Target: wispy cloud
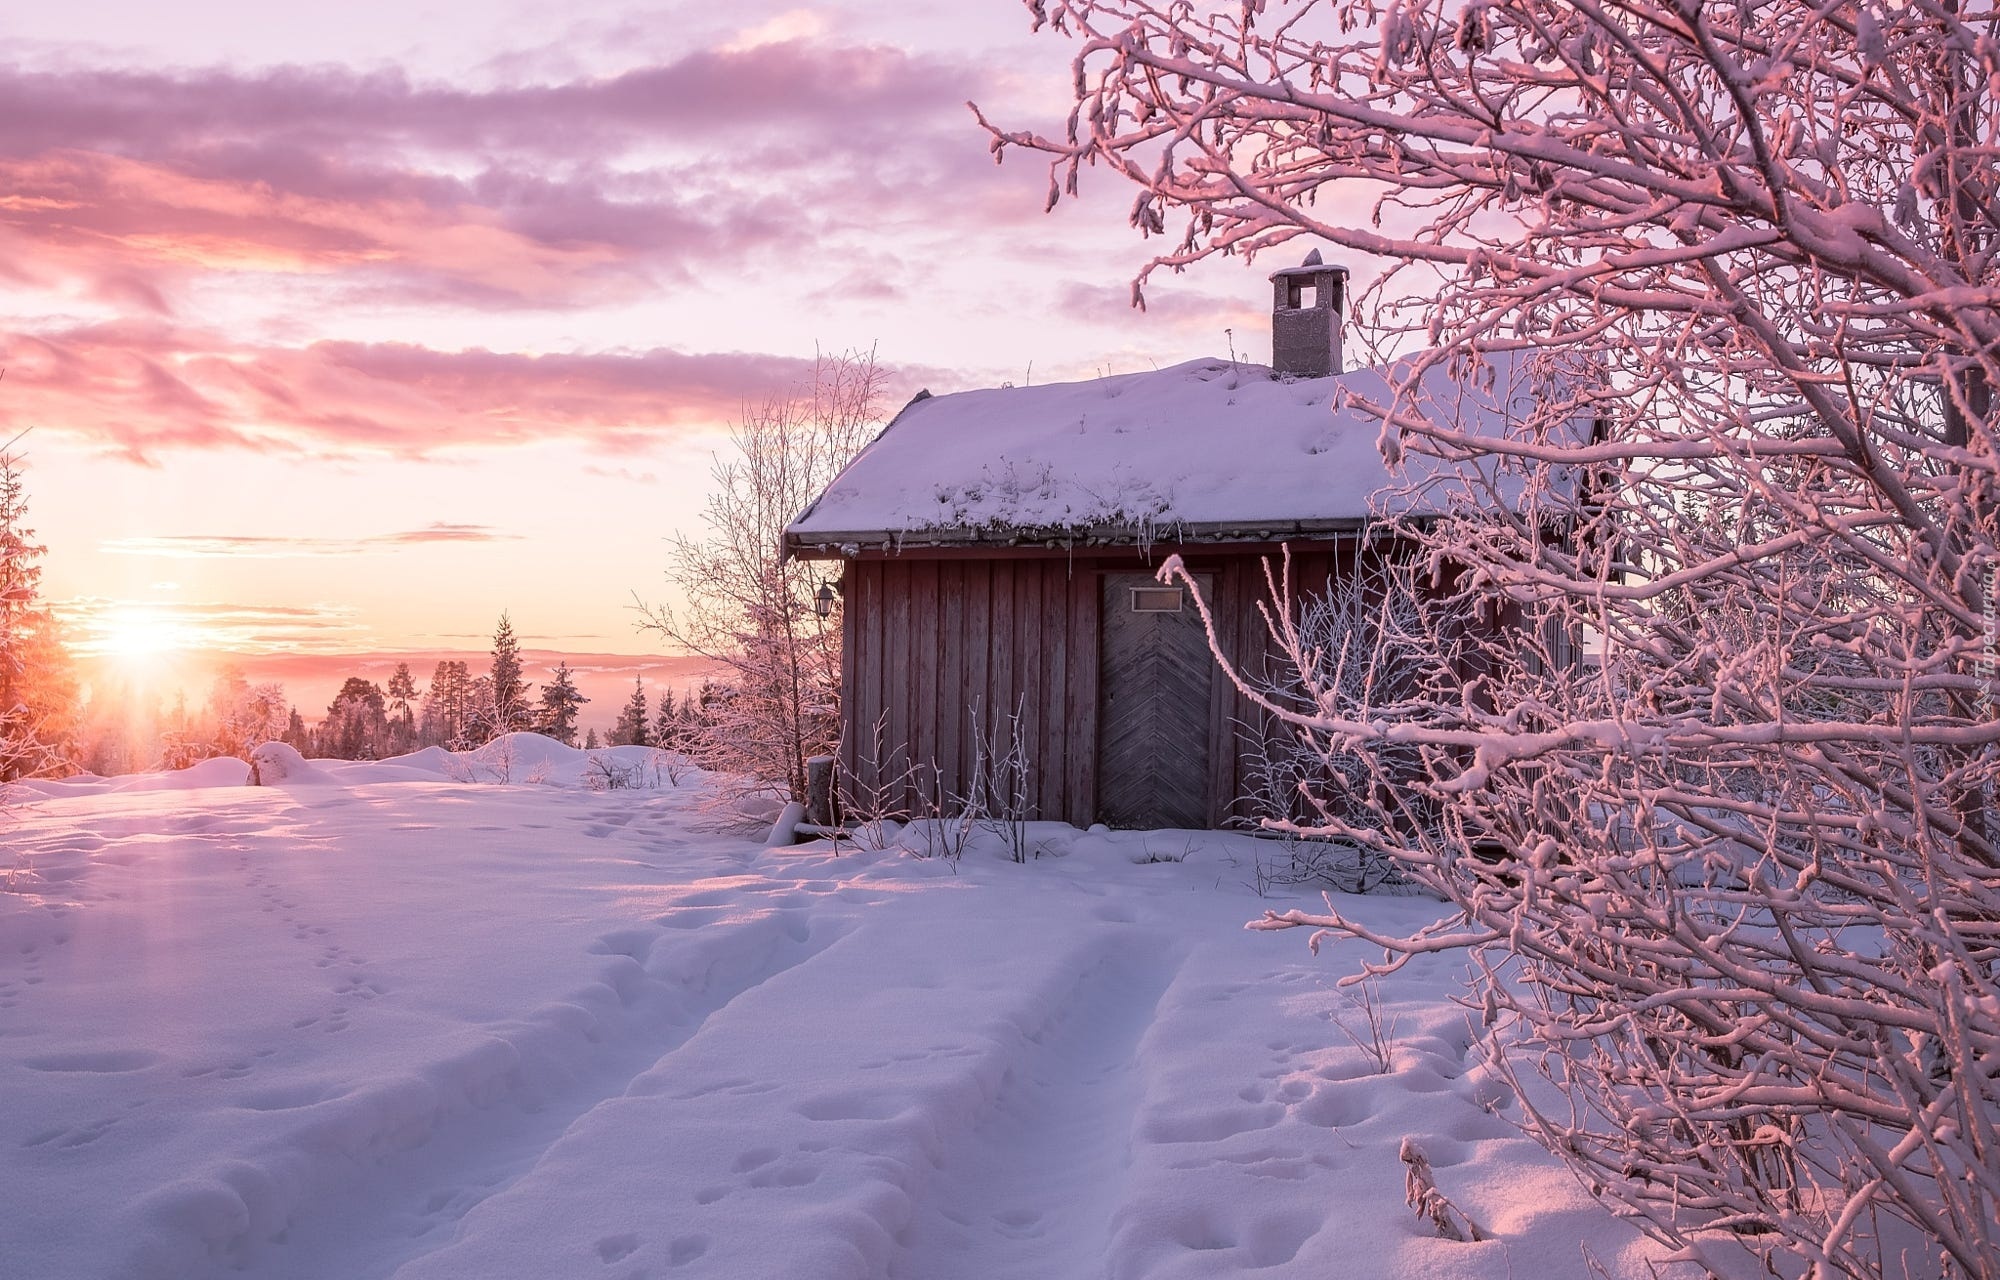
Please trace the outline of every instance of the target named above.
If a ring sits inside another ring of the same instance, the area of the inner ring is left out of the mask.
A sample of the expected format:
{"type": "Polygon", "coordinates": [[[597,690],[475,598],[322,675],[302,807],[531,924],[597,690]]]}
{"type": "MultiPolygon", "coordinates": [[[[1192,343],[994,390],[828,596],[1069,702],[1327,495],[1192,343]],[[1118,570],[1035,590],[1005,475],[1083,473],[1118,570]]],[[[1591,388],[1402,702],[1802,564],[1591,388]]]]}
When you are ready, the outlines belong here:
{"type": "Polygon", "coordinates": [[[651,470],[637,471],[621,466],[608,466],[597,464],[586,464],[582,469],[585,474],[600,478],[616,480],[625,483],[648,485],[656,485],[660,483],[660,476],[651,470]]]}
{"type": "Polygon", "coordinates": [[[99,544],[106,553],[174,559],[237,558],[276,559],[382,554],[407,546],[446,543],[478,544],[520,540],[521,535],[506,533],[482,525],[435,523],[423,528],[360,538],[337,538],[258,535],[171,535],[112,539],[99,544]]]}
{"type": "MultiPolygon", "coordinates": [[[[809,360],[744,353],[704,354],[670,350],[532,355],[478,349],[450,352],[411,345],[322,342],[296,348],[230,342],[215,334],[162,324],[123,323],[0,338],[0,363],[8,373],[0,421],[34,422],[143,463],[172,448],[230,448],[299,456],[385,455],[419,459],[465,449],[577,440],[602,453],[634,452],[732,418],[743,406],[799,386],[812,370],[809,360]]],[[[923,377],[917,369],[898,381],[923,377]]]]}
{"type": "MultiPolygon", "coordinates": [[[[1185,288],[1163,289],[1156,287],[1147,290],[1147,312],[1152,321],[1170,326],[1176,331],[1212,337],[1217,351],[1222,349],[1225,328],[1234,330],[1243,358],[1264,361],[1268,356],[1268,334],[1270,314],[1262,298],[1250,299],[1240,295],[1221,296],[1185,288]],[[1263,344],[1257,352],[1247,349],[1252,343],[1263,344]]],[[[1067,315],[1111,323],[1130,320],[1133,305],[1130,284],[1071,280],[1058,289],[1058,303],[1067,315]]]]}
{"type": "Polygon", "coordinates": [[[80,655],[93,656],[131,650],[137,640],[153,647],[210,652],[278,653],[287,652],[339,652],[367,639],[368,631],[350,607],[334,604],[276,605],[225,602],[137,601],[102,597],[78,597],[54,603],[53,608],[73,636],[73,647],[80,655]]]}

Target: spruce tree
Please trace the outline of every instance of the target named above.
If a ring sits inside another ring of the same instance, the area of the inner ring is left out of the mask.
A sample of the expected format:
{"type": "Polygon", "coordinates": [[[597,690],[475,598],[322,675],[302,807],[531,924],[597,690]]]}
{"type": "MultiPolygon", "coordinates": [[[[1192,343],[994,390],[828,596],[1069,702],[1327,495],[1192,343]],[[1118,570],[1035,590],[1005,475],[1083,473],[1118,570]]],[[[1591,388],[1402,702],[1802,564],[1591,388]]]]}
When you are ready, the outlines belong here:
{"type": "Polygon", "coordinates": [[[662,688],[653,724],[651,744],[657,748],[670,749],[675,746],[678,734],[677,709],[671,688],[662,688]]]}
{"type": "Polygon", "coordinates": [[[542,686],[539,731],[568,746],[576,746],[576,720],[580,706],[591,700],[582,695],[573,681],[571,672],[565,661],[559,664],[553,681],[542,686]]]}
{"type": "Polygon", "coordinates": [[[407,662],[399,662],[388,682],[385,690],[389,702],[391,754],[401,754],[415,746],[415,726],[413,705],[419,695],[407,662]]]}
{"type": "Polygon", "coordinates": [[[23,478],[12,455],[0,454],[0,780],[70,771],[67,758],[74,731],[76,686],[55,618],[38,600],[41,568],[37,561],[46,549],[32,541],[34,531],[24,525],[27,506],[23,478]]]}
{"type": "Polygon", "coordinates": [[[471,679],[467,664],[462,661],[441,661],[435,667],[430,685],[423,698],[421,738],[425,745],[438,745],[450,750],[463,750],[475,745],[468,740],[468,702],[471,679]]]}
{"type": "Polygon", "coordinates": [[[526,683],[522,678],[519,651],[508,614],[503,611],[493,637],[491,676],[492,700],[492,717],[489,738],[528,728],[532,720],[526,683]]]}
{"type": "Polygon", "coordinates": [[[482,674],[470,680],[466,687],[464,720],[465,728],[462,738],[466,748],[481,747],[509,730],[502,728],[494,696],[494,683],[491,676],[482,674]]]}
{"type": "Polygon", "coordinates": [[[294,705],[290,710],[286,728],[282,740],[297,750],[303,755],[307,753],[311,746],[310,736],[302,716],[294,705]]]}
{"type": "Polygon", "coordinates": [[[378,759],[389,732],[385,697],[382,688],[357,675],[347,678],[329,708],[321,732],[319,745],[322,756],[340,759],[378,759]]]}
{"type": "Polygon", "coordinates": [[[584,750],[596,750],[600,748],[600,743],[596,727],[591,727],[587,732],[584,744],[584,750]]]}
{"type": "Polygon", "coordinates": [[[648,732],[648,707],[642,677],[635,677],[635,689],[620,715],[611,733],[610,740],[611,745],[646,745],[648,732]]]}

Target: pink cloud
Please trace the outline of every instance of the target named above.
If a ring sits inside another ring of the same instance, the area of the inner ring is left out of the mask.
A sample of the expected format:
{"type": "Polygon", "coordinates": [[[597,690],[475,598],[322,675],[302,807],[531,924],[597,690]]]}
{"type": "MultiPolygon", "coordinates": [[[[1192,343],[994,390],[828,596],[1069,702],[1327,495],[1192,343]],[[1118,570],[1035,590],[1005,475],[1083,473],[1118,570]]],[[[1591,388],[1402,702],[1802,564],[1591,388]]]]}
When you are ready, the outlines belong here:
{"type": "Polygon", "coordinates": [[[836,140],[962,101],[985,74],[976,68],[887,46],[842,45],[796,40],[720,50],[699,50],[675,61],[605,78],[475,89],[442,84],[415,84],[398,72],[358,73],[338,67],[285,67],[254,73],[217,69],[179,73],[94,68],[36,72],[14,70],[0,77],[0,148],[16,153],[81,146],[117,151],[186,152],[273,139],[349,154],[404,146],[452,149],[493,147],[567,157],[581,144],[652,138],[669,129],[700,130],[708,137],[764,131],[775,125],[836,140]]]}
{"type": "MultiPolygon", "coordinates": [[[[418,458],[454,449],[531,444],[567,437],[601,450],[645,447],[694,427],[726,422],[748,404],[798,386],[812,368],[808,360],[746,353],[694,354],[666,349],[611,353],[527,355],[481,350],[450,352],[409,345],[321,342],[298,348],[233,344],[204,332],[160,324],[127,323],[0,338],[0,365],[6,366],[8,395],[0,400],[0,424],[37,424],[144,463],[170,447],[237,448],[276,453],[336,456],[363,452],[418,458]]],[[[892,380],[900,391],[935,371],[907,370],[892,380]]]]}
{"type": "Polygon", "coordinates": [[[351,342],[249,343],[189,324],[192,289],[295,290],[315,307],[410,307],[487,312],[584,308],[657,295],[662,286],[772,260],[804,243],[841,247],[846,276],[815,287],[889,305],[908,299],[929,268],[918,255],[871,253],[865,245],[936,243],[936,193],[948,191],[966,234],[1039,216],[1020,166],[996,171],[962,104],[999,74],[989,67],[882,46],[784,40],[708,51],[614,77],[476,88],[326,67],[259,70],[0,69],[0,279],[46,295],[50,313],[88,297],[122,319],[95,324],[50,320],[0,336],[8,376],[0,423],[37,423],[142,462],[175,448],[235,448],[334,456],[364,451],[418,457],[440,449],[579,439],[606,450],[721,421],[800,378],[806,362],[761,355],[652,350],[543,355],[351,342]]]}
{"type": "MultiPolygon", "coordinates": [[[[1239,295],[1225,296],[1205,293],[1185,288],[1161,289],[1148,289],[1147,310],[1150,319],[1180,332],[1209,337],[1218,351],[1224,346],[1225,330],[1233,330],[1240,356],[1261,361],[1268,357],[1270,313],[1262,298],[1250,300],[1239,295]]],[[[1129,318],[1133,306],[1130,284],[1070,280],[1059,289],[1058,300],[1066,314],[1111,323],[1129,318]]]]}
{"type": "Polygon", "coordinates": [[[171,73],[95,68],[35,72],[0,68],[1,253],[41,278],[77,276],[96,297],[163,315],[190,273],[223,271],[299,273],[335,279],[373,294],[517,307],[582,306],[837,226],[862,227],[907,210],[909,182],[948,183],[961,194],[996,180],[961,103],[992,76],[983,68],[888,47],[794,41],[707,51],[614,77],[477,89],[325,67],[171,73]]]}
{"type": "MultiPolygon", "coordinates": [[[[16,204],[0,208],[0,249],[14,265],[11,273],[29,283],[56,284],[66,276],[90,280],[96,295],[166,315],[175,285],[195,276],[227,272],[347,277],[359,285],[452,293],[468,298],[547,306],[592,300],[624,278],[624,289],[636,287],[632,249],[587,233],[606,222],[578,209],[580,233],[559,240],[540,229],[510,227],[495,209],[473,201],[451,204],[394,194],[343,199],[281,191],[266,183],[197,176],[155,163],[92,152],[64,151],[23,159],[0,156],[0,185],[16,194],[16,204]]],[[[714,239],[683,218],[678,223],[689,244],[714,239]]],[[[662,210],[660,234],[671,235],[677,223],[662,210]]]]}
{"type": "Polygon", "coordinates": [[[521,535],[502,532],[488,526],[460,523],[435,522],[421,528],[365,537],[344,538],[268,535],[170,535],[116,539],[100,545],[108,553],[172,559],[288,559],[389,553],[399,547],[433,544],[478,544],[521,540],[521,535]]]}

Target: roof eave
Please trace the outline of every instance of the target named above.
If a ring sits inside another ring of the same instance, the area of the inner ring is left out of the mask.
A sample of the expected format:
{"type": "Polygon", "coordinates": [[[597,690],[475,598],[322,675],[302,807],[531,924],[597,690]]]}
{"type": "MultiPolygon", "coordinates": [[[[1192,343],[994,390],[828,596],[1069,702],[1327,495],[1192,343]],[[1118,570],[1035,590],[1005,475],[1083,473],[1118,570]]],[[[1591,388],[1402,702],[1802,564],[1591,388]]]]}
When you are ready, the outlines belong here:
{"type": "MultiPolygon", "coordinates": [[[[893,554],[922,549],[1029,548],[1069,549],[1167,544],[1206,545],[1276,542],[1352,535],[1386,522],[1380,518],[1344,517],[1321,519],[1173,523],[1142,530],[1127,524],[1078,527],[1030,527],[1018,526],[946,527],[914,530],[786,531],[784,539],[786,555],[810,560],[848,558],[867,553],[893,554]]],[[[1421,515],[1405,519],[1426,519],[1421,515]]]]}

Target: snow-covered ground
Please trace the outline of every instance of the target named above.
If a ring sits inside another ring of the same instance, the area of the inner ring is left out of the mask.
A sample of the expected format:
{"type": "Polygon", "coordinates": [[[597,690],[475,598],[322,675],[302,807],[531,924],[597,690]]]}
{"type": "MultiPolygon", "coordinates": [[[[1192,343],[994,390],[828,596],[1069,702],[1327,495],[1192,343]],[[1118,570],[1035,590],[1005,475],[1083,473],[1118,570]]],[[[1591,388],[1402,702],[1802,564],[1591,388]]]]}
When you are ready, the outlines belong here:
{"type": "MultiPolygon", "coordinates": [[[[580,753],[525,738],[509,785],[470,783],[442,752],[377,764],[320,762],[269,787],[243,787],[243,764],[217,760],[182,774],[37,786],[0,817],[0,1102],[0,1275],[38,1279],[238,1276],[291,1280],[742,1277],[1443,1277],[1586,1277],[1585,1245],[1614,1277],[1643,1275],[1653,1252],[1508,1123],[1501,1092],[1476,1065],[1451,959],[1421,962],[1379,984],[1395,1052],[1380,1074],[1335,1023],[1364,1027],[1354,996],[1334,984],[1365,958],[1349,944],[1308,955],[1302,935],[1243,931],[1265,905],[1249,888],[1257,845],[1241,837],[1034,830],[1045,856],[1020,866],[981,846],[955,865],[891,852],[774,849],[715,829],[698,784],[591,792],[580,753]],[[1398,1144],[1409,1136],[1429,1155],[1441,1189],[1493,1237],[1470,1245],[1439,1240],[1406,1209],[1398,1144]]],[[[1341,910],[1400,929],[1440,909],[1418,898],[1343,901],[1341,910]]]]}

